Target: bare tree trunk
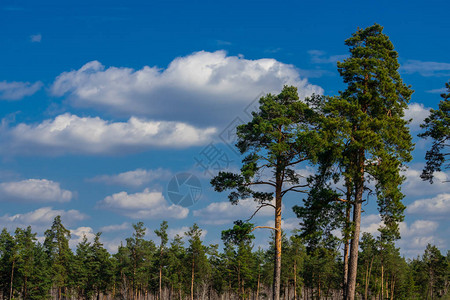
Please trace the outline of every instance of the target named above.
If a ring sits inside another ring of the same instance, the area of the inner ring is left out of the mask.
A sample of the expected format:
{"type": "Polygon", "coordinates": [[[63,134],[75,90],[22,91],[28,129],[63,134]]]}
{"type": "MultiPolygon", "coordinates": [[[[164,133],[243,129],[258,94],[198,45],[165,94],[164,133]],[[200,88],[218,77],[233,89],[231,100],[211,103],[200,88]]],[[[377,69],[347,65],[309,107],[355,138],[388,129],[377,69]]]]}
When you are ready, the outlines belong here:
{"type": "Polygon", "coordinates": [[[191,300],[194,300],[194,281],[195,261],[194,255],[193,253],[192,268],[191,285],[191,300]]]}
{"type": "Polygon", "coordinates": [[[372,266],[374,258],[373,256],[370,263],[370,267],[369,267],[367,272],[366,275],[365,290],[365,294],[364,299],[367,300],[368,298],[368,291],[370,278],[372,266]]]}
{"type": "Polygon", "coordinates": [[[159,273],[159,298],[160,300],[162,299],[161,295],[162,297],[162,267],[160,262],[159,273]]]}
{"type": "Polygon", "coordinates": [[[296,266],[296,261],[294,264],[294,300],[297,300],[297,293],[296,289],[297,285],[296,266]]]}
{"type": "Polygon", "coordinates": [[[358,159],[359,167],[359,171],[360,177],[356,183],[355,181],[355,200],[354,204],[353,217],[354,229],[352,238],[351,243],[349,265],[349,272],[347,292],[347,300],[355,300],[356,282],[358,258],[359,238],[360,234],[361,216],[362,202],[364,187],[364,150],[360,150],[358,159]]]}
{"type": "Polygon", "coordinates": [[[381,299],[385,298],[384,297],[384,267],[382,262],[381,267],[381,299]]]}
{"type": "Polygon", "coordinates": [[[260,281],[260,273],[258,273],[257,287],[256,294],[256,299],[259,299],[259,295],[260,281]]]}
{"type": "Polygon", "coordinates": [[[276,191],[275,228],[275,252],[274,267],[273,290],[273,300],[280,300],[281,273],[281,253],[282,249],[281,244],[281,216],[282,202],[281,187],[282,189],[281,182],[281,176],[280,171],[277,170],[276,179],[276,191]]]}
{"type": "Polygon", "coordinates": [[[350,221],[351,207],[350,200],[351,202],[352,187],[350,183],[350,179],[347,179],[346,182],[347,188],[346,199],[347,197],[346,210],[345,232],[346,238],[345,236],[344,253],[344,267],[343,288],[343,298],[346,299],[347,288],[348,280],[348,275],[349,245],[350,241],[349,234],[350,221]]]}
{"type": "Polygon", "coordinates": [[[15,259],[13,259],[12,264],[10,280],[10,293],[9,300],[11,300],[12,299],[13,287],[14,269],[15,265],[15,259]]]}

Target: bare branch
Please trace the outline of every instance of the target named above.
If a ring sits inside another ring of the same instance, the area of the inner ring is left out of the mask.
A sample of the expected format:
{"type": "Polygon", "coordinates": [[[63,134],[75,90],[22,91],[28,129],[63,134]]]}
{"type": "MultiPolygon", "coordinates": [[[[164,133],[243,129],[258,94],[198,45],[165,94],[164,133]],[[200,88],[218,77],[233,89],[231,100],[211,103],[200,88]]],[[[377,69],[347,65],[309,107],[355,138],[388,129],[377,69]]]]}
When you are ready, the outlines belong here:
{"type": "Polygon", "coordinates": [[[255,185],[260,185],[264,184],[269,185],[275,187],[275,184],[272,183],[267,181],[257,181],[255,182],[251,182],[244,185],[248,185],[246,186],[255,185]]]}
{"type": "Polygon", "coordinates": [[[273,207],[275,209],[277,208],[273,205],[269,203],[264,203],[260,205],[255,211],[249,219],[245,220],[245,222],[247,222],[251,220],[257,213],[260,209],[264,207],[269,206],[273,207]]]}
{"type": "Polygon", "coordinates": [[[297,188],[307,187],[309,185],[307,184],[303,185],[296,185],[289,188],[281,192],[281,195],[284,196],[287,192],[291,191],[298,192],[307,193],[307,191],[305,190],[297,190],[297,188]]]}
{"type": "Polygon", "coordinates": [[[252,232],[256,229],[259,228],[263,228],[270,229],[278,231],[279,230],[273,227],[267,226],[257,226],[253,228],[251,232],[252,232]]]}

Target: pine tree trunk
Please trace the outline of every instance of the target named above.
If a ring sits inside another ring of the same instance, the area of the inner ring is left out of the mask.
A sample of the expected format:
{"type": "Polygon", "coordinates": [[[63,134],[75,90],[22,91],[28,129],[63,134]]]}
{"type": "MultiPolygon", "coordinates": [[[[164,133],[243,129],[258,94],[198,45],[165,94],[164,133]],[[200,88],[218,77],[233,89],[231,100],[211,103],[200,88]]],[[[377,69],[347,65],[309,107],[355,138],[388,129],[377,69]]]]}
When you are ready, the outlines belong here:
{"type": "Polygon", "coordinates": [[[163,299],[162,298],[161,296],[162,294],[162,267],[160,263],[159,272],[159,300],[163,299]]]}
{"type": "Polygon", "coordinates": [[[195,262],[194,255],[193,253],[192,267],[191,284],[191,300],[194,300],[194,280],[195,262]]]}
{"type": "Polygon", "coordinates": [[[282,186],[281,185],[281,176],[277,170],[276,180],[277,184],[276,185],[276,193],[275,226],[275,252],[274,267],[273,290],[273,300],[280,300],[281,273],[281,229],[281,209],[282,209],[281,205],[282,201],[281,190],[282,186]]]}
{"type": "Polygon", "coordinates": [[[259,299],[259,295],[260,281],[260,273],[258,273],[257,287],[256,294],[256,299],[259,299]]]}
{"type": "Polygon", "coordinates": [[[355,300],[356,282],[357,270],[358,258],[359,242],[361,219],[362,200],[363,196],[364,186],[364,150],[360,150],[358,159],[359,171],[360,176],[355,184],[355,199],[353,213],[353,221],[354,229],[352,238],[351,243],[349,263],[349,269],[347,293],[347,300],[355,300]]]}
{"type": "Polygon", "coordinates": [[[297,300],[297,293],[296,289],[297,285],[296,281],[297,283],[296,268],[296,261],[294,264],[294,300],[297,300]]]}
{"type": "Polygon", "coordinates": [[[349,179],[346,180],[347,191],[346,196],[347,200],[346,207],[346,212],[345,231],[346,239],[345,237],[344,252],[344,267],[343,288],[343,298],[346,299],[346,298],[348,279],[349,248],[350,238],[349,240],[348,234],[350,223],[351,205],[350,205],[352,190],[349,179]]]}
{"type": "Polygon", "coordinates": [[[10,294],[9,298],[10,300],[12,299],[13,287],[14,270],[15,263],[15,259],[13,259],[12,264],[10,280],[10,294]]]}
{"type": "Polygon", "coordinates": [[[365,294],[365,298],[363,299],[368,300],[368,291],[370,279],[371,271],[374,258],[373,256],[370,263],[370,266],[368,270],[368,272],[366,276],[365,294]]]}
{"type": "Polygon", "coordinates": [[[381,299],[385,298],[384,297],[384,267],[382,262],[381,267],[381,299]]]}

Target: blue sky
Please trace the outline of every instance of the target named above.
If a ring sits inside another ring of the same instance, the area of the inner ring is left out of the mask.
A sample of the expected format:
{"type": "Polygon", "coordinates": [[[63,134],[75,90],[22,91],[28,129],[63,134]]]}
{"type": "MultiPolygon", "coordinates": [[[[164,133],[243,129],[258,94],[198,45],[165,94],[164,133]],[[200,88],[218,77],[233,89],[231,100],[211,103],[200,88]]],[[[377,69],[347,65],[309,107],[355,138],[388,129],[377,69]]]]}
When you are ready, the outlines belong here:
{"type": "MultiPolygon", "coordinates": [[[[400,70],[403,80],[415,90],[407,113],[416,145],[403,188],[407,206],[405,222],[401,224],[402,240],[398,242],[404,255],[411,257],[421,253],[428,242],[436,244],[443,250],[449,247],[450,186],[441,182],[450,176],[441,172],[433,185],[421,181],[419,176],[429,142],[417,139],[420,124],[430,108],[436,108],[444,85],[450,78],[448,3],[444,1],[308,1],[226,1],[95,1],[19,1],[3,0],[0,5],[0,136],[0,225],[10,228],[31,225],[40,236],[58,213],[72,231],[74,244],[85,234],[102,231],[104,243],[112,252],[122,240],[131,234],[131,224],[143,220],[151,238],[161,220],[168,220],[171,235],[181,232],[196,222],[205,230],[205,243],[219,243],[221,230],[229,228],[235,219],[249,217],[255,207],[251,200],[232,208],[227,201],[226,194],[215,193],[209,185],[210,177],[219,169],[237,170],[240,158],[227,146],[233,138],[227,135],[235,122],[248,120],[247,113],[260,93],[279,92],[284,84],[296,84],[302,97],[316,92],[332,95],[345,88],[336,70],[336,62],[345,58],[348,52],[344,42],[358,27],[363,28],[379,22],[399,53],[400,70]],[[184,171],[199,178],[202,190],[201,198],[190,207],[173,206],[166,187],[173,176],[184,171]],[[206,173],[199,163],[207,154],[215,156],[214,164],[206,173]]],[[[284,226],[288,232],[298,224],[291,210],[292,205],[301,203],[301,195],[292,195],[285,199],[284,226]]],[[[364,208],[363,229],[374,233],[379,223],[374,199],[364,208]]],[[[270,224],[272,212],[267,209],[253,220],[259,225],[270,224]]],[[[267,245],[268,232],[258,231],[255,246],[267,245]]],[[[314,171],[311,166],[303,165],[298,169],[306,174],[314,171]]]]}

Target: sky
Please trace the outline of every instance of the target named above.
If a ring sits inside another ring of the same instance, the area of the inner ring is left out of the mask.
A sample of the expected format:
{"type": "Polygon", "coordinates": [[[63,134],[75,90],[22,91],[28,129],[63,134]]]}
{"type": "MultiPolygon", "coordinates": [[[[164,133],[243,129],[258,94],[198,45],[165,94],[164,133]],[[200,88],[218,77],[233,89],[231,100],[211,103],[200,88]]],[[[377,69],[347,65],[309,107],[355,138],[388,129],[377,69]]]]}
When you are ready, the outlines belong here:
{"type": "MultiPolygon", "coordinates": [[[[402,187],[407,207],[404,221],[400,225],[402,239],[397,242],[403,256],[411,258],[421,254],[428,243],[436,244],[445,254],[450,244],[450,197],[449,172],[438,172],[434,183],[423,182],[419,176],[424,165],[424,157],[432,142],[417,138],[421,124],[431,108],[437,108],[445,84],[450,78],[448,1],[161,1],[36,1],[2,0],[0,7],[0,226],[12,231],[17,227],[31,226],[41,240],[55,216],[60,215],[64,224],[72,233],[71,246],[75,247],[84,235],[91,239],[95,232],[101,231],[103,244],[111,252],[132,233],[132,225],[142,220],[147,228],[147,238],[158,240],[154,232],[163,220],[169,221],[169,236],[182,233],[196,222],[202,229],[205,244],[220,243],[220,232],[233,226],[233,220],[250,218],[256,206],[250,198],[233,207],[228,201],[226,193],[216,193],[208,182],[219,171],[238,171],[241,158],[234,147],[236,125],[247,122],[261,95],[279,92],[285,84],[297,86],[301,99],[312,94],[335,95],[345,88],[335,63],[349,56],[344,42],[354,31],[377,23],[382,25],[399,53],[400,73],[404,82],[415,90],[406,113],[415,145],[412,161],[403,173],[406,179],[402,187]]],[[[283,227],[286,232],[296,229],[299,223],[291,209],[293,205],[301,205],[304,195],[286,195],[283,211],[283,227]]],[[[376,234],[380,222],[374,197],[364,207],[362,230],[376,234]]],[[[257,225],[272,225],[273,211],[263,209],[251,220],[257,225]]],[[[262,229],[255,232],[255,247],[267,247],[269,232],[262,229]]],[[[297,168],[304,175],[314,173],[314,167],[305,163],[297,168]]]]}

